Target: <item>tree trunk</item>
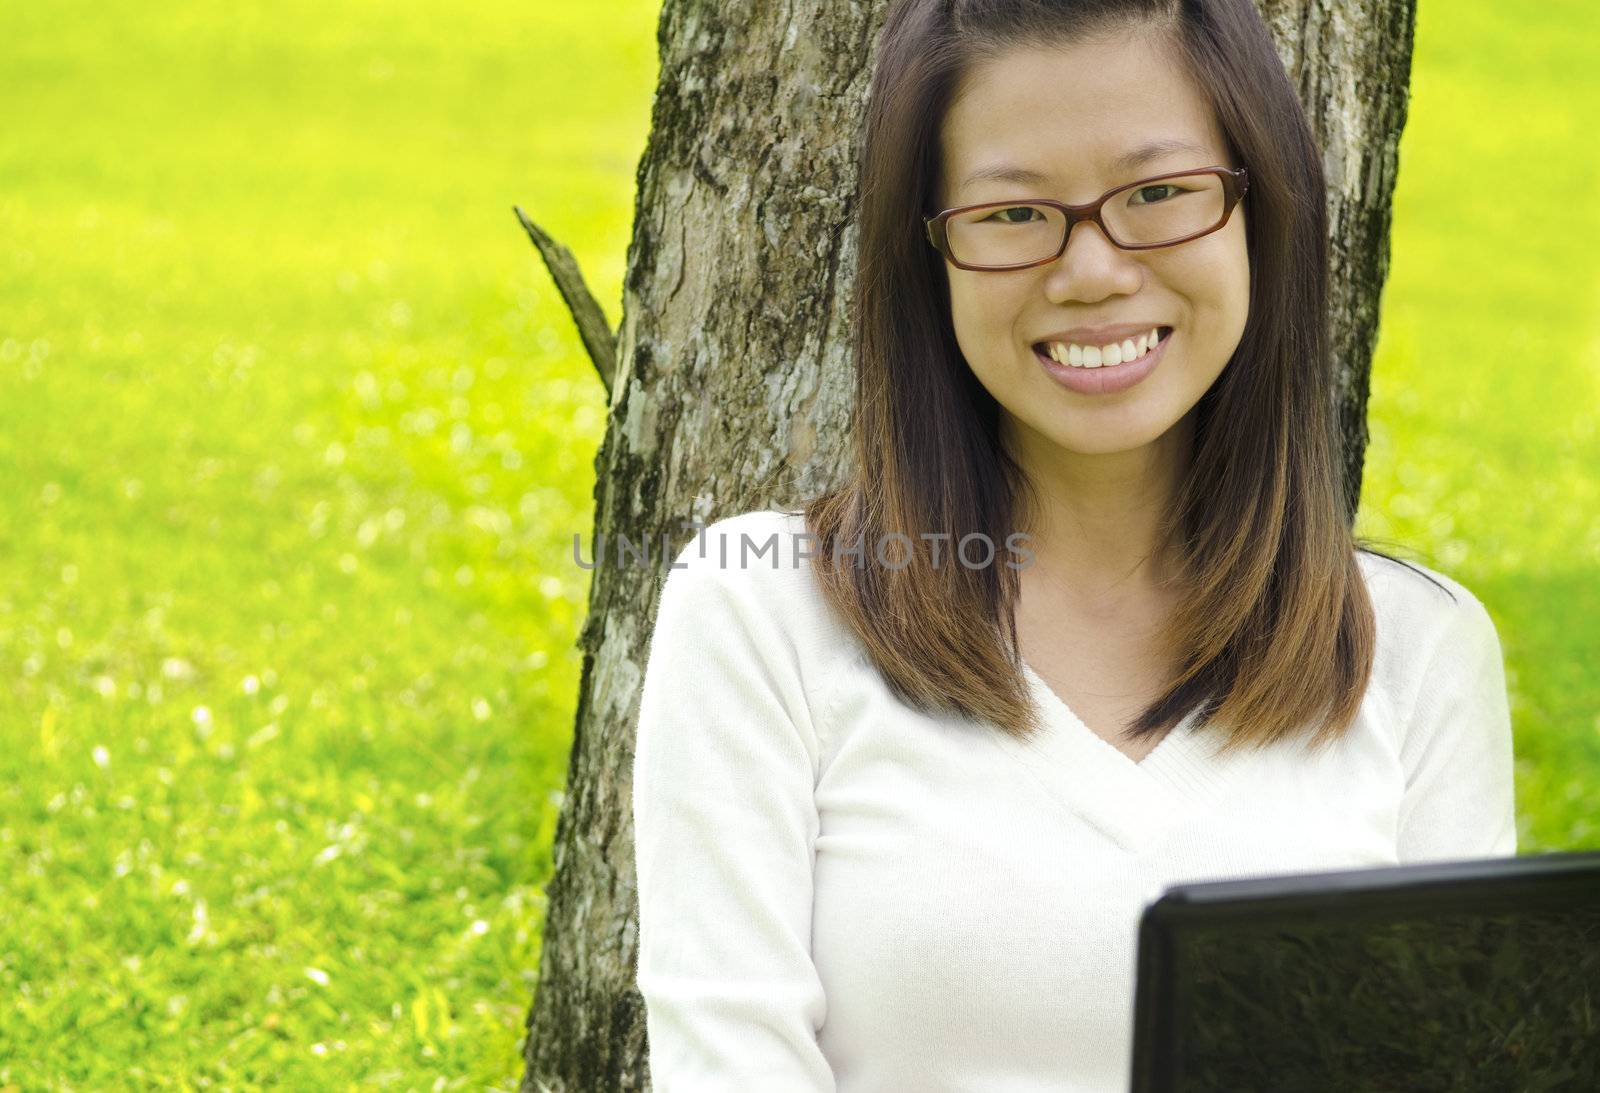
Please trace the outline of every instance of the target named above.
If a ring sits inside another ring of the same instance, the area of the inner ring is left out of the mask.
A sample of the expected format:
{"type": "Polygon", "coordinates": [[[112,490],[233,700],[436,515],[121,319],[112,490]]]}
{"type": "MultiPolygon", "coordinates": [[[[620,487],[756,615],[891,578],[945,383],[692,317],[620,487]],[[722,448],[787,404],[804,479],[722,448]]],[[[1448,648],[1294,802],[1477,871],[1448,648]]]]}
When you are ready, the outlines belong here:
{"type": "MultiPolygon", "coordinates": [[[[631,764],[639,690],[662,569],[659,550],[683,545],[693,534],[680,524],[788,502],[837,482],[853,386],[846,334],[854,264],[855,149],[884,4],[852,1],[794,5],[664,0],[659,30],[660,74],[648,143],[639,165],[634,231],[629,250],[607,432],[596,462],[596,516],[586,562],[606,543],[606,559],[593,572],[589,616],[579,638],[584,657],[564,807],[556,833],[539,980],[526,1027],[524,1093],[648,1089],[644,1005],[635,985],[637,915],[631,822],[631,764]],[[652,544],[647,565],[619,566],[612,549],[620,537],[652,544]]],[[[1388,258],[1390,204],[1407,101],[1415,0],[1258,0],[1324,152],[1332,242],[1332,343],[1340,371],[1336,399],[1349,453],[1345,477],[1353,509],[1360,488],[1370,361],[1388,258]]]]}

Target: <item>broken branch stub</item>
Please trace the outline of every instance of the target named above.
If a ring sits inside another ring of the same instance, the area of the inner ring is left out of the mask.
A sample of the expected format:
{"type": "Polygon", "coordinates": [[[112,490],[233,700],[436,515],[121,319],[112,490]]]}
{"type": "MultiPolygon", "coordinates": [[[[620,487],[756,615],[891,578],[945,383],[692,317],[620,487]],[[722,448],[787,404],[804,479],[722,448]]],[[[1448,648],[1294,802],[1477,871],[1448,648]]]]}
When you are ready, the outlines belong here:
{"type": "Polygon", "coordinates": [[[573,320],[586,350],[597,371],[609,397],[611,392],[616,364],[616,335],[612,332],[602,309],[590,291],[572,253],[532,222],[520,207],[514,205],[513,210],[544,261],[573,320]]]}

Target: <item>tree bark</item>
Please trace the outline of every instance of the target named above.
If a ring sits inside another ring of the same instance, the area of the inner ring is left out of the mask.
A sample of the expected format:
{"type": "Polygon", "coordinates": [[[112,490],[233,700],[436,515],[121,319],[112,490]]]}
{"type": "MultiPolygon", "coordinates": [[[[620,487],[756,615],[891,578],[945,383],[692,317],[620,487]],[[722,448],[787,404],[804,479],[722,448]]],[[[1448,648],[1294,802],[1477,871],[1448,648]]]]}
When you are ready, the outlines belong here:
{"type": "MultiPolygon", "coordinates": [[[[639,691],[662,571],[659,549],[681,547],[693,534],[681,524],[789,502],[838,481],[853,388],[846,334],[854,264],[855,151],[884,3],[846,0],[797,5],[664,0],[659,26],[660,72],[648,144],[641,158],[607,431],[596,461],[595,521],[585,560],[605,542],[608,556],[593,570],[589,614],[579,639],[584,655],[567,788],[555,839],[539,979],[526,1027],[524,1093],[648,1089],[644,1005],[635,985],[637,915],[631,822],[631,763],[639,691]],[[653,544],[646,566],[618,566],[612,548],[620,536],[653,544]]],[[[1340,379],[1334,397],[1349,453],[1344,476],[1353,511],[1360,487],[1370,363],[1384,278],[1398,142],[1406,114],[1415,0],[1258,0],[1324,152],[1332,242],[1331,326],[1340,379]]]]}

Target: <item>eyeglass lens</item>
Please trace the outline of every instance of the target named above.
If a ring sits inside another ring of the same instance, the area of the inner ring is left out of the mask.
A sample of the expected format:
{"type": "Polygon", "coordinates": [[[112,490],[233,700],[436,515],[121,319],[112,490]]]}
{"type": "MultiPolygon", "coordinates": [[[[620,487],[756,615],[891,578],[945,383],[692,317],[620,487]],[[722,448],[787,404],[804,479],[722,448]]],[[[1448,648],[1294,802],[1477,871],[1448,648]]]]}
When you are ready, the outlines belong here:
{"type": "MultiPolygon", "coordinates": [[[[1226,193],[1223,179],[1215,174],[1195,174],[1153,180],[1120,190],[1106,201],[1100,215],[1113,241],[1126,245],[1154,245],[1172,242],[1218,226],[1226,212],[1226,193]]],[[[1066,218],[1060,210],[1048,206],[1022,203],[971,210],[948,217],[946,235],[954,260],[971,265],[1007,265],[1039,262],[1056,254],[1062,247],[1066,218]]]]}

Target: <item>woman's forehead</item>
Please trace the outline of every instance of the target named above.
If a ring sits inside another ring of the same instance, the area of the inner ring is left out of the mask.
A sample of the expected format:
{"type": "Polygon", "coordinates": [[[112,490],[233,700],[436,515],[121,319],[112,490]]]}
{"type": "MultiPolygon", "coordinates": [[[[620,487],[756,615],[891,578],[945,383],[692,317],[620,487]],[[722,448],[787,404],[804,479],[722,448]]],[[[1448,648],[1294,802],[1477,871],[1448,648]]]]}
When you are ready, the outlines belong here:
{"type": "Polygon", "coordinates": [[[959,142],[969,143],[987,134],[1011,135],[1044,129],[1093,135],[1097,130],[1158,117],[1201,128],[1211,110],[1203,92],[1169,53],[1171,48],[1162,37],[1147,35],[1050,47],[1018,47],[977,63],[959,82],[940,127],[959,142]]]}
{"type": "Polygon", "coordinates": [[[939,128],[944,184],[962,192],[990,184],[1065,184],[1087,179],[1117,178],[1170,162],[1196,167],[1195,159],[1220,162],[1226,148],[1209,103],[1182,69],[1168,62],[1164,39],[1148,35],[1045,48],[1021,47],[983,62],[964,79],[939,128]]]}

